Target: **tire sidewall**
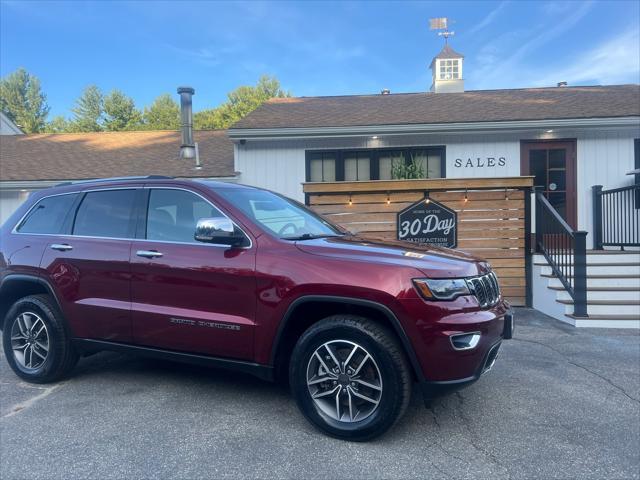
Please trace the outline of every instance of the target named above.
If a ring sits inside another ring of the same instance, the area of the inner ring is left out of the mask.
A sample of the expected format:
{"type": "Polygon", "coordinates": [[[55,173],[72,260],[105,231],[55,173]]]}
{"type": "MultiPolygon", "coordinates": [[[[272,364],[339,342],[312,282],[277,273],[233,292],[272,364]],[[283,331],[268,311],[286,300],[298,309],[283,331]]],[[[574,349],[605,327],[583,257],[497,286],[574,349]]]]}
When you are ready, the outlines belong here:
{"type": "Polygon", "coordinates": [[[8,312],[4,320],[3,335],[3,347],[8,364],[16,374],[25,380],[36,383],[42,383],[47,382],[52,373],[56,371],[58,364],[61,360],[62,350],[65,340],[61,331],[61,325],[51,307],[37,297],[27,297],[16,302],[8,312]],[[19,364],[15,358],[11,344],[11,331],[14,323],[19,315],[29,311],[35,313],[42,319],[46,326],[49,337],[49,351],[45,362],[36,369],[27,369],[19,364]]]}
{"type": "Polygon", "coordinates": [[[298,405],[304,416],[314,425],[330,435],[335,437],[357,441],[364,441],[379,435],[388,429],[395,421],[401,406],[401,380],[393,358],[387,350],[363,329],[355,326],[328,324],[322,326],[314,327],[302,336],[295,348],[292,358],[290,372],[291,389],[298,405]],[[374,359],[380,371],[383,387],[380,403],[374,412],[368,417],[360,421],[351,423],[337,421],[319,410],[311,397],[306,381],[308,361],[318,347],[331,340],[346,340],[354,342],[366,349],[374,359]]]}

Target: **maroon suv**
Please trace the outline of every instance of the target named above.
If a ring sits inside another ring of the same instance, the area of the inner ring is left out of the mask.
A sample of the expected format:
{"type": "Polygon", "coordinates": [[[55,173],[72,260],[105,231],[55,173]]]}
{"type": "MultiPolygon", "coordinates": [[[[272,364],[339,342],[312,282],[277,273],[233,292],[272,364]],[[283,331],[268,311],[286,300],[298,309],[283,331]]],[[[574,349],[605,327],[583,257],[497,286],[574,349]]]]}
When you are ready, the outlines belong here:
{"type": "Polygon", "coordinates": [[[345,232],[296,202],[262,189],[208,181],[183,181],[159,176],[72,183],[34,193],[2,227],[0,242],[0,317],[3,321],[3,344],[7,361],[18,376],[33,383],[54,382],[69,373],[80,356],[103,350],[124,351],[243,371],[265,379],[286,379],[302,412],[312,424],[332,436],[357,440],[371,439],[391,427],[406,410],[413,383],[419,384],[426,401],[443,389],[460,387],[476,380],[493,365],[502,340],[512,336],[513,318],[488,263],[462,253],[401,242],[367,240],[345,232]]]}

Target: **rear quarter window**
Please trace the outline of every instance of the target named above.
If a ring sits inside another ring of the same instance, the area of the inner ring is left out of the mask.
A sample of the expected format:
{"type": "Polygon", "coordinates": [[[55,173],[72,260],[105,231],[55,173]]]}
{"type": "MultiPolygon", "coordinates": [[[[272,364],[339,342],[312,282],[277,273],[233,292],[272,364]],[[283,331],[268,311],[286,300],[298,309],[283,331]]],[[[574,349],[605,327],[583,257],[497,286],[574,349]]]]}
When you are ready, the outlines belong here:
{"type": "Polygon", "coordinates": [[[74,193],[54,196],[45,198],[39,201],[31,210],[25,218],[20,224],[16,230],[20,233],[43,234],[60,234],[68,214],[78,195],[74,193]]]}

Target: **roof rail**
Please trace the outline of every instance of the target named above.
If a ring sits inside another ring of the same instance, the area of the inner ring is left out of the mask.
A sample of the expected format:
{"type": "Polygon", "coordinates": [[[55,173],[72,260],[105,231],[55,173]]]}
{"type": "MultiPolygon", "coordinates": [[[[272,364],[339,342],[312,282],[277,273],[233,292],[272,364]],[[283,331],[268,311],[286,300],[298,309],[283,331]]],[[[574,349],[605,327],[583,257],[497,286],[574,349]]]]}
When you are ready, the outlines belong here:
{"type": "Polygon", "coordinates": [[[136,180],[159,179],[171,179],[175,178],[170,176],[156,175],[149,175],[145,176],[132,176],[118,177],[100,178],[83,180],[71,181],[64,182],[54,185],[57,187],[77,184],[105,182],[125,180],[136,180]]]}

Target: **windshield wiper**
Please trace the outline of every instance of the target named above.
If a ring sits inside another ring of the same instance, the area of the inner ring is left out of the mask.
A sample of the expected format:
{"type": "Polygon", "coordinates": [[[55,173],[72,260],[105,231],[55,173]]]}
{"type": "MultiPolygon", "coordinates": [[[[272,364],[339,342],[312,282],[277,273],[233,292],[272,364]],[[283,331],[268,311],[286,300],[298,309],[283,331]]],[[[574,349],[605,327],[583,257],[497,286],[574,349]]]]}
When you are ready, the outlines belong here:
{"type": "Polygon", "coordinates": [[[342,236],[342,234],[315,234],[305,233],[298,236],[292,236],[282,237],[282,239],[287,240],[295,241],[315,239],[335,237],[342,236]]]}

